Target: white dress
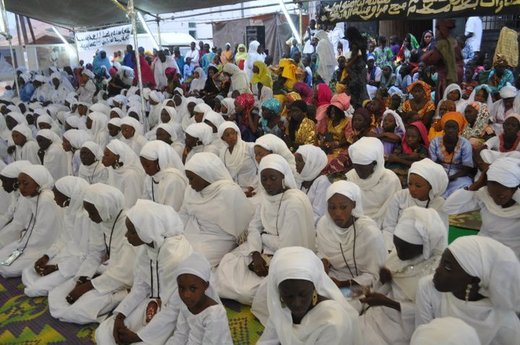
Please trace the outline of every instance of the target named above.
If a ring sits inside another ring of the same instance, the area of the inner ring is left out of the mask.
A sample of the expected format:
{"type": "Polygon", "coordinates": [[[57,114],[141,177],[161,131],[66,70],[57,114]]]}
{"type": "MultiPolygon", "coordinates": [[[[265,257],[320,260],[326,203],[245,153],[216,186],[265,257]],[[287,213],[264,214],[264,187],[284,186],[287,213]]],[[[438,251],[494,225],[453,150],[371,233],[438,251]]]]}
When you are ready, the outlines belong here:
{"type": "Polygon", "coordinates": [[[41,164],[38,154],[39,147],[37,143],[33,140],[27,140],[23,147],[16,145],[14,156],[14,160],[17,161],[22,160],[26,160],[32,163],[37,165],[41,164]]]}
{"type": "Polygon", "coordinates": [[[43,165],[48,169],[55,181],[56,181],[62,177],[69,175],[69,171],[68,158],[67,154],[60,143],[52,143],[49,147],[45,152],[43,161],[43,165]]]}
{"type": "Polygon", "coordinates": [[[117,188],[124,194],[125,198],[125,206],[128,208],[134,205],[137,200],[142,196],[143,187],[144,175],[140,170],[133,167],[133,166],[129,168],[124,166],[118,169],[108,168],[108,175],[107,184],[108,184],[117,188]]]}
{"type": "Polygon", "coordinates": [[[420,280],[416,296],[416,315],[415,322],[416,326],[428,323],[435,318],[451,316],[461,319],[474,328],[479,336],[482,345],[517,345],[520,338],[520,321],[513,311],[502,310],[494,308],[488,298],[477,301],[472,301],[468,302],[457,299],[452,293],[442,293],[436,290],[433,284],[432,276],[426,276],[420,280]]]}
{"type": "Polygon", "coordinates": [[[27,214],[23,219],[23,228],[22,237],[18,240],[12,242],[0,249],[0,260],[4,260],[8,258],[14,250],[23,250],[23,254],[9,266],[0,266],[0,273],[4,278],[21,276],[23,270],[28,266],[33,265],[35,261],[41,257],[54,242],[62,230],[62,212],[55,202],[52,191],[45,189],[38,196],[30,198],[23,197],[19,207],[27,214]]]}
{"type": "Polygon", "coordinates": [[[160,171],[152,177],[148,176],[145,177],[144,192],[144,198],[154,201],[161,204],[168,205],[175,209],[177,211],[179,211],[183,202],[185,193],[188,183],[187,179],[184,174],[184,173],[174,168],[169,168],[160,171]]]}
{"type": "Polygon", "coordinates": [[[314,224],[317,225],[322,216],[326,213],[327,209],[326,190],[331,184],[331,183],[326,175],[322,175],[315,179],[309,189],[307,190],[302,189],[308,196],[313,208],[314,218],[314,224]]]}

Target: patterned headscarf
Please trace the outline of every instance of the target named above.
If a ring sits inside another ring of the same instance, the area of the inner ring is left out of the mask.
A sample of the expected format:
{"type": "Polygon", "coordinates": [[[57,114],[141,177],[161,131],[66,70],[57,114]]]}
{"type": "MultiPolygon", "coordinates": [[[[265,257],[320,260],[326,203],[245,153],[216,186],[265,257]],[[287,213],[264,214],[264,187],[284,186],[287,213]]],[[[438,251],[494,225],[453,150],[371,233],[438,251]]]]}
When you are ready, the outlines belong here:
{"type": "Polygon", "coordinates": [[[246,93],[240,95],[235,99],[235,103],[240,105],[240,106],[244,108],[245,112],[249,112],[253,107],[255,102],[254,100],[254,96],[251,94],[246,93]]]}
{"type": "Polygon", "coordinates": [[[421,86],[424,91],[426,96],[425,97],[426,100],[431,100],[431,89],[430,85],[420,80],[417,81],[409,85],[407,88],[408,93],[410,93],[413,88],[418,85],[421,86]]]}
{"type": "Polygon", "coordinates": [[[262,107],[266,108],[274,112],[278,115],[279,115],[282,109],[282,104],[277,99],[273,98],[267,100],[262,103],[262,107]]]}

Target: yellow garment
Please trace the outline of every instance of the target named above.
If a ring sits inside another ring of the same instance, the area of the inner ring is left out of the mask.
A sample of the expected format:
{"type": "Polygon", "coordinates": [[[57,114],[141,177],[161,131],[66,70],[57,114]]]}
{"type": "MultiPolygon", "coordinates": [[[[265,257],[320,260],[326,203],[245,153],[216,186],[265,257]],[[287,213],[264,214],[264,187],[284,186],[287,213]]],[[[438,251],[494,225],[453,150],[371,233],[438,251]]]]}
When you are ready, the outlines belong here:
{"type": "Polygon", "coordinates": [[[292,90],[294,84],[298,81],[296,75],[297,66],[294,64],[293,60],[289,59],[281,59],[279,62],[279,68],[283,68],[282,75],[280,75],[286,79],[284,86],[289,90],[292,90]]]}
{"type": "Polygon", "coordinates": [[[255,61],[253,65],[258,68],[259,72],[257,73],[253,73],[251,83],[253,84],[262,83],[262,85],[272,88],[273,86],[273,80],[272,80],[270,72],[267,66],[264,62],[260,61],[255,61]]]}
{"type": "Polygon", "coordinates": [[[298,129],[295,134],[295,140],[296,144],[300,145],[304,145],[308,144],[315,145],[316,143],[316,130],[315,123],[311,120],[309,118],[305,117],[302,121],[298,129]]]}
{"type": "Polygon", "coordinates": [[[238,65],[239,61],[242,60],[246,60],[247,58],[247,53],[246,46],[243,44],[239,44],[237,51],[235,55],[235,64],[238,65]],[[244,48],[244,52],[239,52],[240,48],[244,48]]]}
{"type": "Polygon", "coordinates": [[[504,57],[508,63],[509,66],[515,68],[518,66],[518,56],[519,52],[518,41],[518,34],[516,31],[506,27],[503,27],[500,32],[499,39],[496,46],[493,62],[495,64],[498,54],[504,57]]]}

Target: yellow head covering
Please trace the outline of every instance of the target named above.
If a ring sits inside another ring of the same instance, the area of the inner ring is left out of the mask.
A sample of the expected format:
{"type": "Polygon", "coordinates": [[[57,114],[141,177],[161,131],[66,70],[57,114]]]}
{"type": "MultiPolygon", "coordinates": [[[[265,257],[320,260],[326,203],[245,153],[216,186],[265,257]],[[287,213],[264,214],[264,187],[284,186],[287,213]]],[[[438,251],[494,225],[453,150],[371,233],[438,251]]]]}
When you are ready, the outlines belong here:
{"type": "Polygon", "coordinates": [[[286,81],[284,85],[287,89],[291,90],[296,82],[298,81],[296,75],[296,71],[297,67],[291,59],[281,59],[279,62],[279,67],[283,69],[282,74],[281,76],[286,79],[286,81]]]}
{"type": "Polygon", "coordinates": [[[270,72],[267,66],[264,62],[260,61],[255,61],[253,65],[259,69],[258,73],[253,73],[251,83],[253,84],[262,83],[262,85],[272,88],[273,84],[273,83],[270,72]]]}

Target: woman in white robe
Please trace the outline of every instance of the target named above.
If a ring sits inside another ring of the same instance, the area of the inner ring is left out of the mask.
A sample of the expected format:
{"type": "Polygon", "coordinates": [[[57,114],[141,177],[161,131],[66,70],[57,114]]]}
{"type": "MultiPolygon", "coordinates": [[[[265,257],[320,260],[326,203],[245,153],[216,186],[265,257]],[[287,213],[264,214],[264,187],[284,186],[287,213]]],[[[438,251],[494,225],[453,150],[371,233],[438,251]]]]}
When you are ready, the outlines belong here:
{"type": "Polygon", "coordinates": [[[269,302],[268,306],[270,315],[268,324],[257,344],[262,345],[291,344],[314,345],[354,345],[361,344],[361,336],[358,324],[357,313],[349,304],[333,281],[325,273],[320,260],[311,250],[299,247],[289,247],[279,249],[271,262],[271,267],[267,281],[267,294],[269,302]],[[300,286],[304,284],[311,285],[313,291],[310,296],[305,295],[305,300],[299,303],[309,306],[302,318],[302,310],[298,311],[300,315],[294,315],[291,308],[294,297],[285,301],[280,290],[287,284],[296,281],[300,286]],[[297,323],[295,317],[301,318],[297,323]]]}
{"type": "Polygon", "coordinates": [[[12,135],[13,141],[15,145],[14,158],[15,161],[23,160],[27,160],[33,164],[41,164],[38,154],[39,147],[35,140],[33,140],[33,136],[31,130],[25,125],[16,125],[12,131],[12,135]]]}
{"type": "Polygon", "coordinates": [[[400,217],[403,210],[412,206],[416,206],[435,209],[441,217],[446,229],[448,228],[448,215],[443,211],[445,199],[442,197],[447,187],[449,181],[445,170],[438,164],[432,161],[428,158],[424,158],[423,160],[415,162],[411,165],[408,175],[408,188],[395,192],[388,203],[385,213],[382,225],[383,234],[385,238],[385,243],[389,252],[393,247],[393,237],[394,229],[400,217]]]}
{"type": "Polygon", "coordinates": [[[0,177],[2,184],[2,188],[9,196],[9,205],[0,219],[0,249],[6,245],[19,239],[24,228],[25,224],[26,210],[24,207],[24,198],[20,196],[19,188],[18,177],[22,169],[32,165],[29,161],[22,160],[10,163],[1,170],[0,177]]]}
{"type": "Polygon", "coordinates": [[[48,115],[46,111],[42,109],[37,109],[33,112],[36,114],[39,114],[36,121],[38,130],[45,129],[50,129],[57,134],[61,136],[62,132],[60,125],[48,115]]]}
{"type": "Polygon", "coordinates": [[[410,345],[481,345],[480,339],[474,328],[470,326],[462,320],[454,317],[435,318],[430,323],[419,326],[415,331],[411,339],[410,345]]]}
{"type": "Polygon", "coordinates": [[[109,170],[102,164],[103,152],[102,148],[96,143],[92,141],[86,141],[81,147],[80,152],[80,156],[81,164],[78,173],[78,177],[82,178],[90,184],[101,183],[105,183],[107,182],[109,170]]]}
{"type": "Polygon", "coordinates": [[[229,75],[231,80],[231,84],[229,92],[229,95],[231,95],[233,91],[237,91],[241,94],[243,93],[247,93],[251,94],[252,93],[249,86],[249,80],[247,74],[243,71],[236,65],[232,63],[226,63],[223,68],[223,73],[229,75]]]}
{"type": "Polygon", "coordinates": [[[247,75],[248,81],[252,81],[251,80],[253,73],[254,62],[259,61],[263,62],[265,57],[266,56],[262,56],[258,51],[259,46],[260,48],[260,44],[258,41],[254,40],[249,43],[249,46],[247,56],[244,67],[244,71],[247,75]]]}
{"type": "Polygon", "coordinates": [[[254,147],[253,143],[244,142],[241,138],[241,133],[239,127],[233,122],[227,121],[218,126],[218,136],[225,143],[226,149],[222,151],[220,157],[230,174],[234,182],[238,184],[244,191],[252,193],[258,185],[258,173],[257,164],[255,160],[254,147]]]}
{"type": "Polygon", "coordinates": [[[195,94],[199,92],[204,89],[207,77],[204,71],[201,67],[197,67],[193,72],[194,77],[190,84],[189,93],[191,94],[195,94]]]}
{"type": "Polygon", "coordinates": [[[212,144],[216,146],[218,150],[220,156],[220,152],[224,151],[227,147],[218,134],[218,129],[221,124],[225,121],[223,117],[218,113],[212,110],[210,110],[204,114],[203,121],[205,123],[212,127],[213,137],[212,144]]]}
{"type": "Polygon", "coordinates": [[[182,157],[185,147],[185,138],[184,131],[181,125],[174,123],[163,123],[158,125],[155,134],[156,139],[163,141],[171,146],[178,155],[182,157]]]}
{"type": "Polygon", "coordinates": [[[95,322],[105,318],[107,313],[111,312],[124,298],[133,281],[134,262],[136,255],[136,250],[128,243],[124,237],[126,229],[125,225],[126,211],[124,207],[124,195],[116,188],[103,184],[94,184],[87,188],[83,202],[83,206],[91,221],[91,231],[93,236],[89,241],[88,255],[90,259],[84,261],[74,277],[61,284],[49,292],[49,310],[52,316],[62,321],[83,324],[95,322]]]}
{"type": "Polygon", "coordinates": [[[511,248],[520,259],[520,235],[519,231],[520,225],[520,160],[510,157],[501,157],[492,163],[487,172],[487,183],[476,191],[472,191],[480,186],[476,184],[470,186],[469,190],[459,190],[453,193],[446,201],[444,205],[444,211],[448,214],[458,214],[476,210],[480,211],[482,222],[479,235],[490,237],[511,248]]]}
{"type": "Polygon", "coordinates": [[[403,211],[398,223],[395,228],[395,248],[389,255],[381,272],[379,281],[375,284],[373,292],[369,293],[361,301],[369,306],[364,314],[360,316],[360,326],[363,334],[365,344],[392,345],[408,345],[415,326],[415,296],[418,283],[422,277],[432,274],[437,267],[441,256],[447,245],[447,230],[436,210],[415,206],[411,206],[403,211]]]}
{"type": "Polygon", "coordinates": [[[415,320],[416,326],[428,323],[434,319],[448,316],[460,318],[476,330],[482,345],[516,345],[520,336],[520,321],[515,313],[520,311],[520,263],[511,249],[493,239],[481,236],[467,236],[457,238],[444,252],[434,275],[425,277],[420,280],[416,295],[416,313],[415,320]]]}
{"type": "Polygon", "coordinates": [[[452,101],[455,103],[456,107],[456,111],[459,112],[464,113],[464,111],[466,107],[469,102],[463,99],[462,96],[462,91],[461,87],[457,84],[455,83],[451,83],[453,84],[450,84],[445,88],[442,100],[450,100],[452,99],[448,97],[451,92],[458,92],[458,99],[452,101]]]}
{"type": "Polygon", "coordinates": [[[350,158],[353,164],[354,168],[346,173],[347,180],[355,183],[361,188],[362,194],[362,201],[365,215],[373,219],[380,228],[389,201],[395,192],[401,189],[401,185],[398,177],[394,172],[384,167],[384,148],[382,143],[379,139],[372,137],[363,137],[348,148],[350,158]]]}
{"type": "Polygon", "coordinates": [[[212,128],[205,123],[195,123],[188,126],[185,131],[186,135],[185,144],[185,148],[182,157],[184,164],[187,164],[189,161],[195,154],[203,152],[212,153],[218,156],[219,152],[217,147],[212,144],[213,140],[213,135],[212,128]]]}
{"type": "MultiPolygon", "coordinates": [[[[192,255],[181,263],[175,272],[177,277],[178,286],[182,284],[182,275],[188,276],[191,282],[194,277],[199,278],[201,282],[207,284],[206,289],[199,302],[204,298],[208,301],[207,306],[201,311],[197,313],[186,305],[183,300],[180,310],[174,334],[165,345],[189,344],[226,345],[233,345],[226,310],[217,294],[212,273],[210,264],[204,256],[199,253],[194,252],[192,255]]],[[[179,298],[182,300],[181,294],[190,299],[189,302],[195,302],[190,293],[185,289],[181,292],[179,287],[179,298]]]]}
{"type": "Polygon", "coordinates": [[[327,156],[321,148],[313,145],[300,145],[295,154],[296,168],[298,175],[298,179],[301,184],[299,189],[306,193],[313,207],[314,217],[314,224],[316,225],[320,219],[326,212],[327,207],[326,192],[327,188],[331,185],[329,178],[321,173],[328,163],[327,156]]]}
{"type": "Polygon", "coordinates": [[[134,282],[129,293],[114,311],[113,316],[102,322],[96,331],[96,342],[100,344],[109,345],[123,342],[128,343],[143,342],[147,344],[163,344],[173,332],[175,320],[171,320],[170,327],[165,327],[164,320],[160,316],[162,309],[166,307],[172,294],[177,294],[176,278],[175,271],[179,264],[191,255],[193,251],[192,247],[183,234],[183,224],[179,216],[170,206],[158,204],[148,200],[138,200],[135,206],[128,210],[126,224],[126,237],[131,244],[139,249],[135,262],[134,282]],[[158,307],[156,314],[149,320],[148,310],[150,303],[157,303],[158,307]],[[114,333],[117,333],[117,340],[114,333]]]}
{"type": "Polygon", "coordinates": [[[235,108],[234,99],[232,98],[224,98],[221,102],[221,114],[224,118],[229,120],[230,117],[235,114],[235,108]]]}
{"type": "Polygon", "coordinates": [[[188,182],[184,172],[184,166],[180,158],[170,145],[158,140],[154,140],[145,144],[140,154],[140,160],[146,175],[144,185],[144,197],[160,204],[171,206],[175,211],[179,211],[183,201],[188,182]]]}
{"type": "Polygon", "coordinates": [[[240,242],[243,237],[254,211],[252,206],[239,186],[233,182],[226,168],[220,159],[214,153],[203,152],[194,155],[185,167],[185,172],[191,187],[186,189],[184,200],[179,213],[185,224],[185,234],[195,250],[205,255],[212,267],[217,266],[224,255],[233,250],[240,242]]]}
{"type": "Polygon", "coordinates": [[[23,202],[19,206],[24,212],[24,217],[22,221],[25,231],[22,231],[20,238],[4,246],[0,251],[0,261],[4,261],[13,255],[17,256],[16,260],[9,265],[4,264],[0,264],[0,273],[4,278],[21,276],[23,269],[33,264],[35,260],[41,257],[45,252],[54,242],[62,230],[62,213],[54,201],[54,196],[52,192],[54,181],[52,177],[46,168],[40,165],[31,165],[22,169],[18,177],[20,186],[19,187],[23,202]]]}
{"type": "Polygon", "coordinates": [[[62,140],[56,133],[49,129],[43,129],[38,131],[36,139],[40,147],[39,154],[40,159],[43,159],[41,164],[47,168],[56,181],[65,176],[69,175],[68,153],[63,149],[62,140]]]}
{"type": "Polygon", "coordinates": [[[326,196],[328,211],[320,220],[317,225],[317,254],[322,260],[327,273],[339,287],[353,289],[361,287],[370,287],[379,279],[379,270],[382,266],[386,257],[386,252],[382,235],[375,222],[363,213],[363,205],[361,191],[357,185],[348,181],[337,181],[327,189],[326,196]]]}
{"type": "Polygon", "coordinates": [[[106,146],[102,162],[105,167],[109,169],[107,184],[118,188],[125,196],[125,206],[128,208],[133,206],[137,200],[142,196],[144,183],[145,174],[138,157],[128,145],[119,140],[114,139],[106,146]]]}
{"type": "Polygon", "coordinates": [[[69,169],[70,174],[68,175],[78,176],[79,168],[81,164],[80,155],[80,150],[83,144],[87,141],[92,141],[92,137],[87,131],[83,130],[72,129],[66,131],[63,135],[62,141],[63,143],[63,147],[66,152],[70,152],[69,156],[70,162],[69,164],[70,170],[69,169]]]}
{"type": "Polygon", "coordinates": [[[271,134],[265,134],[257,139],[255,142],[255,159],[259,165],[263,156],[273,153],[281,156],[287,161],[289,165],[294,178],[296,179],[298,176],[296,169],[296,163],[295,158],[293,154],[287,146],[287,144],[281,139],[275,135],[271,134]]]}
{"type": "Polygon", "coordinates": [[[108,132],[107,125],[109,118],[104,113],[98,112],[93,112],[87,115],[86,126],[89,131],[90,131],[93,141],[102,147],[105,147],[108,142],[108,136],[109,138],[108,132]]]}
{"type": "Polygon", "coordinates": [[[142,135],[142,126],[138,121],[132,117],[128,116],[121,120],[121,130],[122,136],[121,141],[126,144],[138,155],[140,152],[143,146],[147,143],[147,139],[142,135]]]}
{"type": "MultiPolygon", "coordinates": [[[[261,195],[262,199],[255,212],[254,216],[249,225],[247,241],[232,252],[224,256],[216,271],[217,286],[220,297],[233,299],[245,304],[251,304],[257,291],[267,275],[269,262],[275,252],[280,248],[297,245],[312,249],[315,249],[315,233],[312,207],[305,193],[298,190],[290,168],[285,158],[276,154],[271,154],[264,157],[260,163],[260,180],[264,191],[261,195]]],[[[262,310],[263,303],[261,298],[258,302],[258,309],[262,310]]]]}
{"type": "Polygon", "coordinates": [[[56,181],[54,189],[55,201],[64,210],[63,221],[63,230],[59,237],[47,251],[31,266],[26,267],[22,274],[22,281],[25,286],[24,292],[28,297],[47,296],[49,291],[75,275],[86,255],[90,230],[90,222],[83,211],[83,198],[86,190],[89,185],[86,181],[78,177],[66,176],[56,181]]]}

